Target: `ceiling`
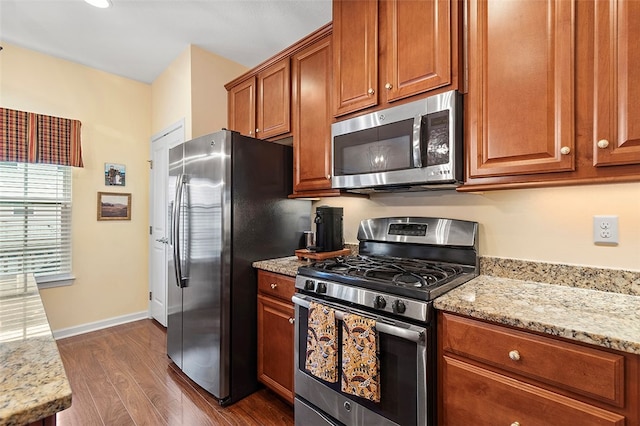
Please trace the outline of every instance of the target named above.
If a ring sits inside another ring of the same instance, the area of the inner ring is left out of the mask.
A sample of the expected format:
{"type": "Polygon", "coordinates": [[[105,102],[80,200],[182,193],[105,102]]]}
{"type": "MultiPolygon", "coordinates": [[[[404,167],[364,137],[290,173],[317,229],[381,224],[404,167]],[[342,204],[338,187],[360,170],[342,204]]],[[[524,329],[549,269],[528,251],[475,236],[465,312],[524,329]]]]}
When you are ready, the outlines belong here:
{"type": "Polygon", "coordinates": [[[9,43],[150,84],[181,53],[191,44],[251,68],[262,62],[327,23],[331,20],[331,0],[112,0],[112,8],[99,9],[89,5],[82,0],[0,0],[0,43],[9,43]]]}

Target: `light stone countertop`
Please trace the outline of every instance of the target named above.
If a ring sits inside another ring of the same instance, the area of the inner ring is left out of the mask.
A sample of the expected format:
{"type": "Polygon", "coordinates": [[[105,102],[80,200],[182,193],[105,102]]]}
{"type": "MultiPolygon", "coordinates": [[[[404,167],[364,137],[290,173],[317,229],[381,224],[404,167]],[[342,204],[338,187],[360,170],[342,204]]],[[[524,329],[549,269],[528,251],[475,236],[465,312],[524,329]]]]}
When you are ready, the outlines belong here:
{"type": "Polygon", "coordinates": [[[640,296],[513,279],[482,275],[450,291],[436,299],[434,305],[438,310],[461,314],[476,318],[539,332],[622,351],[640,354],[640,296]]]}
{"type": "Polygon", "coordinates": [[[50,416],[71,406],[72,393],[56,343],[52,335],[36,283],[31,275],[20,275],[16,277],[0,277],[0,425],[24,425],[50,416]]]}
{"type": "Polygon", "coordinates": [[[306,260],[300,260],[295,256],[288,257],[280,258],[253,262],[252,266],[255,268],[288,276],[295,277],[297,274],[298,267],[308,265],[313,262],[306,260]]]}

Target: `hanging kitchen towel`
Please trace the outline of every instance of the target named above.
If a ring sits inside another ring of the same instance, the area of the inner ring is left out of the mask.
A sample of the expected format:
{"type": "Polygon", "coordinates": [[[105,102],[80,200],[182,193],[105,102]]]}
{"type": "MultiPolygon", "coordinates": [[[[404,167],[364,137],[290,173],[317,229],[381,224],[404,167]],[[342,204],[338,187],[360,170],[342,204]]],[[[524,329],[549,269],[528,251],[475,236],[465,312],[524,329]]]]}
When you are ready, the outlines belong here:
{"type": "Polygon", "coordinates": [[[376,402],[380,401],[378,346],[375,325],[375,320],[366,318],[353,314],[345,314],[343,321],[342,350],[342,380],[341,391],[351,394],[376,402]]]}
{"type": "Polygon", "coordinates": [[[336,383],[338,379],[337,374],[337,340],[335,313],[333,309],[318,303],[311,302],[308,311],[308,324],[306,354],[305,366],[307,371],[311,374],[321,379],[331,383],[336,383]]]}

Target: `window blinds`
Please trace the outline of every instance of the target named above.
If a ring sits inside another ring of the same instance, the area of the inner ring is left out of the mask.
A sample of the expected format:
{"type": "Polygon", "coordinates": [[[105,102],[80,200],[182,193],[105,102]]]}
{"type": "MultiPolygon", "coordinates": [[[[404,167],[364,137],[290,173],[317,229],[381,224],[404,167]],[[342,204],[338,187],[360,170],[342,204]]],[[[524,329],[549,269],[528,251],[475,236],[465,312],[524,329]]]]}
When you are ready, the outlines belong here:
{"type": "Polygon", "coordinates": [[[7,162],[0,162],[0,275],[13,275],[23,273],[32,273],[37,277],[43,277],[71,273],[71,167],[48,164],[38,164],[7,162]]]}

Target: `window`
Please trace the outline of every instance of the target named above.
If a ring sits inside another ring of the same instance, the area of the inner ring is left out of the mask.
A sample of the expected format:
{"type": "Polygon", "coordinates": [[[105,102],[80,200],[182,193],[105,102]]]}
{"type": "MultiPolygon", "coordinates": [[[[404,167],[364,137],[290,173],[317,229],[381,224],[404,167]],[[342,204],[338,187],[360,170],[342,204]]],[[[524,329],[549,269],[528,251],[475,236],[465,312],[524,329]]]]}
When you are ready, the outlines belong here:
{"type": "Polygon", "coordinates": [[[71,167],[57,165],[8,162],[0,162],[0,275],[14,275],[24,273],[33,273],[39,283],[71,279],[71,167]]]}

